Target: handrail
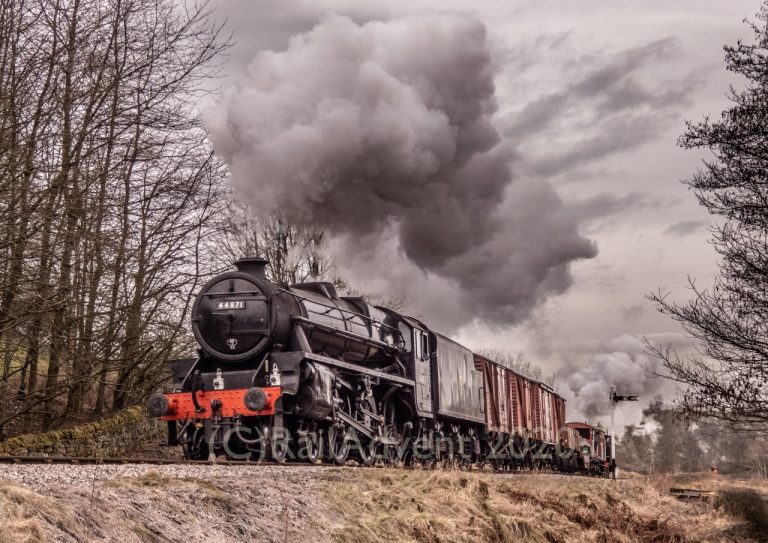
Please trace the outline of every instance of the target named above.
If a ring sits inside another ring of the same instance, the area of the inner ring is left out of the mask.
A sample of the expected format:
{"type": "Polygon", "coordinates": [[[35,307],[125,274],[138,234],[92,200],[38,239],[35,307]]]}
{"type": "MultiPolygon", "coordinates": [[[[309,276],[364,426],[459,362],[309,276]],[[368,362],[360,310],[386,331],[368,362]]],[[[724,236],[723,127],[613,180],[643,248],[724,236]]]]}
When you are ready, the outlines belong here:
{"type": "Polygon", "coordinates": [[[401,350],[401,348],[396,345],[391,345],[381,341],[372,338],[368,338],[350,331],[342,330],[320,323],[316,322],[304,317],[294,316],[292,320],[304,323],[308,325],[316,327],[334,335],[345,336],[348,338],[372,344],[379,347],[401,350]]]}

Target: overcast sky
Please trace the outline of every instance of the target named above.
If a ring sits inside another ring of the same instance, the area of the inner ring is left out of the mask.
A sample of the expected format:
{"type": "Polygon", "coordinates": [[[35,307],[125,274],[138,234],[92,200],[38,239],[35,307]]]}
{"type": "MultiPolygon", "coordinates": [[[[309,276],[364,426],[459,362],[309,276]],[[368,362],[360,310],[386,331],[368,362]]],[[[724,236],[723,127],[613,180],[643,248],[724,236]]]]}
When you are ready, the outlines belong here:
{"type": "MultiPolygon", "coordinates": [[[[598,251],[594,258],[584,258],[569,265],[572,279],[564,293],[550,296],[514,326],[493,326],[481,318],[453,329],[453,336],[471,348],[495,347],[525,354],[549,372],[559,372],[558,390],[570,400],[569,409],[605,422],[588,402],[587,383],[593,383],[598,396],[610,382],[629,389],[621,392],[671,396],[671,387],[644,378],[637,363],[646,363],[639,338],[687,345],[678,326],[657,312],[644,296],[660,288],[684,301],[687,276],[708,285],[716,268],[716,258],[707,241],[710,217],[698,207],[691,193],[679,181],[694,172],[704,155],[675,147],[686,119],[697,120],[708,114],[718,115],[726,105],[727,85],[740,83],[724,70],[722,45],[752,37],[742,19],[753,16],[761,4],[757,0],[660,2],[653,0],[627,2],[599,1],[389,1],[385,2],[254,0],[214,0],[213,16],[227,21],[236,42],[224,67],[223,91],[242,78],[260,50],[285,51],[291,37],[308,31],[331,14],[347,16],[360,25],[372,20],[389,21],[421,13],[462,14],[479,20],[487,29],[487,42],[492,61],[497,105],[492,124],[515,151],[510,165],[513,184],[536,183],[554,187],[579,235],[593,241],[598,251]]],[[[419,306],[420,316],[429,322],[439,322],[442,310],[419,306]]],[[[640,406],[625,408],[621,422],[638,422],[640,406]]],[[[375,289],[379,282],[372,280],[361,288],[375,289]]]]}

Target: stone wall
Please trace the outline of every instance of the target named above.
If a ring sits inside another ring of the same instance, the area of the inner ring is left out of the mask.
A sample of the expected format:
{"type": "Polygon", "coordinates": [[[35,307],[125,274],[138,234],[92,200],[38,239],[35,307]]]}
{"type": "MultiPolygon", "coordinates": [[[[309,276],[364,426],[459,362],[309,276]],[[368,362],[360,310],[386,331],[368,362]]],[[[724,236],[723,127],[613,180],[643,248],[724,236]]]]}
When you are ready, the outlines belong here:
{"type": "Polygon", "coordinates": [[[166,439],[166,423],[148,416],[143,406],[133,406],[109,417],[76,427],[37,434],[22,435],[0,442],[0,455],[15,456],[27,455],[32,456],[106,457],[129,457],[143,450],[157,450],[159,444],[166,439]]]}

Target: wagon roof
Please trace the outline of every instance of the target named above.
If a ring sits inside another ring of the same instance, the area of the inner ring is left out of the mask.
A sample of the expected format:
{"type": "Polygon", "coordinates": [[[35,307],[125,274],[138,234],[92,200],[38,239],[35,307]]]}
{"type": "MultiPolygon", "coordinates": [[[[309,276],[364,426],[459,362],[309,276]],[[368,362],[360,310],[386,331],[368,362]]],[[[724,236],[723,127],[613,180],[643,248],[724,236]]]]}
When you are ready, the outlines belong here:
{"type": "Polygon", "coordinates": [[[576,428],[584,428],[588,429],[599,430],[599,429],[592,425],[585,422],[568,422],[567,421],[566,426],[576,428]]]}
{"type": "Polygon", "coordinates": [[[530,382],[538,385],[545,390],[556,395],[566,401],[566,400],[551,387],[545,383],[542,382],[523,375],[513,369],[509,363],[501,362],[491,359],[486,356],[475,353],[473,353],[473,356],[495,365],[502,367],[530,382]]]}

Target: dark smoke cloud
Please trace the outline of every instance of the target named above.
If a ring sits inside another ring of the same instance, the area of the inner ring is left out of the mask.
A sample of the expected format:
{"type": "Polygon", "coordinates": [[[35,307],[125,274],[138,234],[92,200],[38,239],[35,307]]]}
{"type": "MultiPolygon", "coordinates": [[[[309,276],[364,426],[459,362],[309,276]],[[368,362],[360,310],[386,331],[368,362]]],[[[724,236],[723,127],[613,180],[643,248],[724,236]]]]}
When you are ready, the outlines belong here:
{"type": "Polygon", "coordinates": [[[289,221],[322,227],[334,237],[339,265],[358,277],[384,276],[383,288],[408,295],[414,309],[449,326],[484,317],[498,323],[517,322],[547,296],[565,291],[571,283],[569,263],[596,255],[595,245],[578,233],[577,221],[548,182],[512,179],[510,164],[516,159],[511,145],[501,137],[492,120],[496,110],[494,74],[484,25],[473,18],[457,16],[416,16],[384,22],[357,23],[346,17],[330,16],[308,33],[293,37],[284,52],[261,51],[248,69],[248,77],[205,111],[203,117],[218,153],[228,162],[236,192],[262,214],[278,212],[289,221]],[[451,305],[451,300],[463,300],[465,309],[450,315],[430,315],[431,311],[451,305]]]}

